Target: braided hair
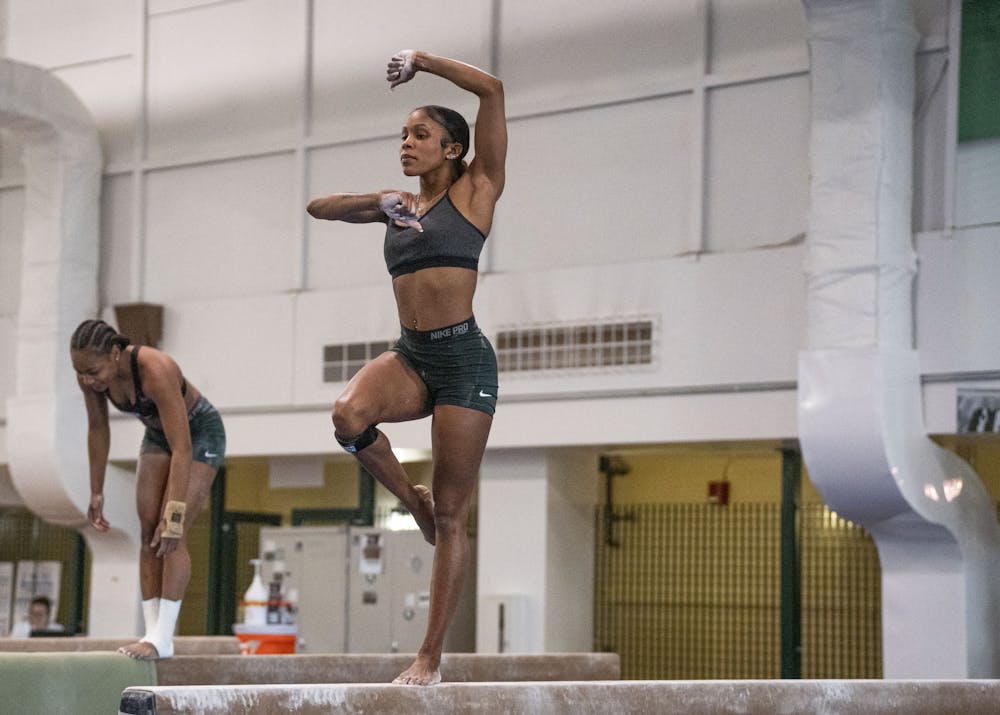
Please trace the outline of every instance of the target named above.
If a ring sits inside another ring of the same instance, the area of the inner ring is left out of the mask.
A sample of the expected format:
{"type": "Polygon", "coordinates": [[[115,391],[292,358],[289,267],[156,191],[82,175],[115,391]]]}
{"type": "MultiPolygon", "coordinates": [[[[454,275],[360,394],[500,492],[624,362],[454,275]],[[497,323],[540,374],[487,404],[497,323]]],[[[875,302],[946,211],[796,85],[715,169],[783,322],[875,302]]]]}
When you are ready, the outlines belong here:
{"type": "Polygon", "coordinates": [[[114,346],[124,349],[130,342],[129,338],[119,333],[110,325],[103,320],[93,319],[83,321],[76,329],[71,337],[70,346],[71,350],[83,350],[90,349],[100,354],[110,354],[114,346]]]}

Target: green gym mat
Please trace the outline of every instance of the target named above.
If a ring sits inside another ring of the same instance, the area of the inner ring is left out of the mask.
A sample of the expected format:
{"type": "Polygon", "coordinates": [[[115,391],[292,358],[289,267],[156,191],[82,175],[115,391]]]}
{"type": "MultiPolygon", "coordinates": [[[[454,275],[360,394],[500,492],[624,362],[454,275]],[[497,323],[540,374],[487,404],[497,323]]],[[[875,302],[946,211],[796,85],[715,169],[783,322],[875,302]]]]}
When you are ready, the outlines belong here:
{"type": "Polygon", "coordinates": [[[129,686],[157,685],[155,662],[134,660],[116,652],[45,652],[41,653],[0,653],[0,712],[22,715],[113,715],[118,712],[122,691],[129,686]]]}

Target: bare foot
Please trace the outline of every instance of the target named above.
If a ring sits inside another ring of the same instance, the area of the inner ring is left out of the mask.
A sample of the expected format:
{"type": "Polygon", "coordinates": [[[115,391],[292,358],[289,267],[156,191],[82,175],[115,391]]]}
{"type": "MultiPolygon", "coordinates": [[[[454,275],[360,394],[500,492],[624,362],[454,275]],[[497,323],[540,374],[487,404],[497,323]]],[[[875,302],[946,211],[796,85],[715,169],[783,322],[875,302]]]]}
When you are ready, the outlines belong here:
{"type": "Polygon", "coordinates": [[[134,643],[123,646],[118,649],[118,652],[126,655],[131,658],[142,661],[160,660],[160,655],[154,645],[146,641],[139,641],[134,643]]]}
{"type": "Polygon", "coordinates": [[[430,686],[435,685],[441,682],[441,676],[439,668],[431,665],[429,659],[418,656],[412,665],[391,682],[396,685],[407,685],[430,686]]]}
{"type": "Polygon", "coordinates": [[[418,493],[421,505],[420,513],[414,513],[413,516],[423,534],[426,541],[433,546],[436,542],[436,530],[434,518],[434,505],[431,491],[428,487],[419,484],[414,486],[414,490],[418,493]]]}

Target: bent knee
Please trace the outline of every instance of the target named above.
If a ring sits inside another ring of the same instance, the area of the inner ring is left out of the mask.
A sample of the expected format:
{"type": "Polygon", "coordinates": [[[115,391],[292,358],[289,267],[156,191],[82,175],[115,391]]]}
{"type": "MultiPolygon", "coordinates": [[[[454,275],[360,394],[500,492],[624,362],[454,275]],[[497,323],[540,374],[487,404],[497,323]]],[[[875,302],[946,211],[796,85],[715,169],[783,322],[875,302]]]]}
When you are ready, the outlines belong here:
{"type": "Polygon", "coordinates": [[[373,421],[355,401],[348,398],[340,397],[335,401],[331,417],[335,432],[339,435],[346,438],[356,436],[366,429],[373,421]]]}

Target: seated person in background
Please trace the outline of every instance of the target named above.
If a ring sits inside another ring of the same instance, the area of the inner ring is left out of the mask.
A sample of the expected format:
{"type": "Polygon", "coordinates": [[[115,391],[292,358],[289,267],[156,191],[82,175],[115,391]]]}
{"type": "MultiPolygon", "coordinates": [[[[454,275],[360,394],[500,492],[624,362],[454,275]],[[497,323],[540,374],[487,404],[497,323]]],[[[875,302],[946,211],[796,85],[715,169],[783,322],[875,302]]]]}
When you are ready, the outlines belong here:
{"type": "Polygon", "coordinates": [[[51,623],[51,602],[49,598],[43,595],[33,597],[30,603],[27,620],[21,621],[13,627],[10,634],[10,638],[26,638],[38,632],[46,632],[50,631],[61,632],[64,628],[56,623],[51,623]]]}

